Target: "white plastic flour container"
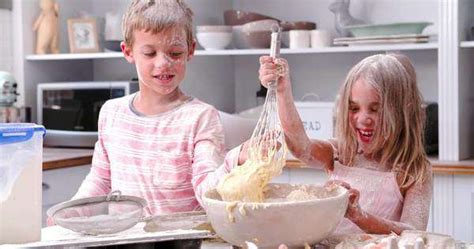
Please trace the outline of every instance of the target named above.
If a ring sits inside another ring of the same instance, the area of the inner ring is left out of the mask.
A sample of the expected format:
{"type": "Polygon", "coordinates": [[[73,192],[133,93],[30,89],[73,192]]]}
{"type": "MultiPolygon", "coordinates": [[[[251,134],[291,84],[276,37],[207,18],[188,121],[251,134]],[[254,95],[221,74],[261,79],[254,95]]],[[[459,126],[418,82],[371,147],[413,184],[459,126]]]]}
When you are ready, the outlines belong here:
{"type": "Polygon", "coordinates": [[[0,123],[0,244],[24,243],[29,242],[39,241],[41,236],[42,172],[42,149],[43,137],[45,133],[45,128],[36,124],[22,123],[0,123]]]}

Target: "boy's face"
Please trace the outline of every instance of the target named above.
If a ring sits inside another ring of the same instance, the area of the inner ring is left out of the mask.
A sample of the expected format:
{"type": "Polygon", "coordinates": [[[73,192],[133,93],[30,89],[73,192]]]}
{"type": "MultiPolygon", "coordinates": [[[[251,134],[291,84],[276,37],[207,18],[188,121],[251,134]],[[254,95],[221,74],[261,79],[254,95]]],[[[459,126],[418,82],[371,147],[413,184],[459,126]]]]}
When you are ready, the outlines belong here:
{"type": "Polygon", "coordinates": [[[370,146],[374,141],[375,136],[378,131],[377,128],[381,114],[381,103],[380,98],[375,88],[373,87],[363,79],[359,79],[354,84],[351,90],[349,104],[349,120],[354,133],[357,138],[359,146],[365,153],[370,154],[370,146]]]}
{"type": "Polygon", "coordinates": [[[140,84],[140,90],[159,95],[167,95],[177,90],[177,88],[182,81],[185,75],[187,61],[189,61],[193,55],[195,46],[195,42],[189,47],[187,43],[187,38],[186,33],[183,29],[175,28],[171,28],[155,34],[141,30],[135,30],[133,34],[134,36],[134,43],[132,47],[128,47],[122,42],[121,47],[127,61],[135,64],[140,84]]]}

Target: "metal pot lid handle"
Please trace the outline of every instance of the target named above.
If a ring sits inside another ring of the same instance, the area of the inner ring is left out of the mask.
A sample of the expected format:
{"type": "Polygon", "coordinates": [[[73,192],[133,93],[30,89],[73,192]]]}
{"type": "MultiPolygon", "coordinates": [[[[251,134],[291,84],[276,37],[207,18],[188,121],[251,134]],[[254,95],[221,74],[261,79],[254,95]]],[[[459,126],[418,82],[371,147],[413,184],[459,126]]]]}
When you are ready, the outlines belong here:
{"type": "Polygon", "coordinates": [[[121,192],[120,190],[116,190],[111,192],[107,195],[106,200],[107,202],[112,201],[120,201],[121,197],[121,192]]]}

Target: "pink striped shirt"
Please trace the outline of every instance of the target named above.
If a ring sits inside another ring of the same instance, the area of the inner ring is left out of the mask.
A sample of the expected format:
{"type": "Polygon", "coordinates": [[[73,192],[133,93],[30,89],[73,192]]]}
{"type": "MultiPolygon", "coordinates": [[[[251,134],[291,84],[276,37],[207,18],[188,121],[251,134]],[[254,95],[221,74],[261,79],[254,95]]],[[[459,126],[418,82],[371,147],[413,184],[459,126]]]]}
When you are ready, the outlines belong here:
{"type": "Polygon", "coordinates": [[[145,116],[135,111],[131,104],[134,94],[124,97],[107,101],[103,106],[100,113],[98,122],[99,138],[95,146],[91,171],[83,182],[74,198],[80,198],[107,194],[112,190],[121,190],[122,194],[142,197],[148,201],[148,214],[155,215],[165,213],[191,211],[201,209],[200,199],[207,189],[216,185],[220,177],[229,172],[236,162],[240,148],[238,147],[228,153],[224,162],[223,157],[225,151],[223,130],[217,110],[213,107],[194,98],[170,111],[155,116],[145,116]]]}

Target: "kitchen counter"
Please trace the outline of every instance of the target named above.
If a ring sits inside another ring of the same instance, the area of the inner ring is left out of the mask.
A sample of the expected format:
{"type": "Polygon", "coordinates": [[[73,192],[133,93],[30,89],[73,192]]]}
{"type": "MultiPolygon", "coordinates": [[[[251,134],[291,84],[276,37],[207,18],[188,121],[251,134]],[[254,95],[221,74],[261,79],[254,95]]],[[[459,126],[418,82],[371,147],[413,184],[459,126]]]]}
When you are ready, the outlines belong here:
{"type": "Polygon", "coordinates": [[[93,149],[87,149],[65,148],[54,148],[44,147],[43,152],[43,170],[48,170],[69,167],[84,165],[89,164],[92,162],[93,149]]]}
{"type": "MultiPolygon", "coordinates": [[[[76,248],[89,247],[114,248],[118,245],[127,245],[131,248],[150,248],[150,243],[162,242],[171,240],[175,241],[196,240],[203,239],[200,249],[231,249],[235,248],[231,244],[224,242],[220,239],[216,239],[210,231],[203,230],[183,229],[172,230],[157,232],[144,232],[143,227],[144,223],[138,223],[137,225],[125,231],[114,234],[90,236],[86,235],[81,235],[58,226],[53,226],[42,229],[41,241],[22,244],[8,244],[0,245],[0,249],[29,248],[36,248],[40,249],[69,247],[76,248]]],[[[455,245],[455,249],[473,248],[474,244],[461,241],[456,241],[455,245]]],[[[330,248],[326,245],[316,245],[311,248],[330,248]]],[[[194,248],[188,246],[182,248],[194,248]]],[[[376,237],[380,235],[372,235],[376,237]]]]}
{"type": "MultiPolygon", "coordinates": [[[[92,162],[93,149],[52,148],[45,147],[43,151],[43,170],[48,170],[60,168],[77,166],[89,164],[92,162]]],[[[474,159],[458,161],[444,161],[433,158],[430,158],[433,168],[433,172],[436,174],[468,175],[474,175],[474,159]]],[[[297,160],[287,160],[287,167],[292,168],[308,168],[305,164],[297,160]]]]}
{"type": "MultiPolygon", "coordinates": [[[[464,175],[474,175],[474,159],[458,161],[443,161],[432,158],[429,159],[432,165],[433,173],[436,174],[464,175]]],[[[310,168],[300,161],[296,160],[287,160],[287,164],[286,167],[293,168],[310,168]]]]}
{"type": "MultiPolygon", "coordinates": [[[[36,248],[40,249],[77,247],[81,248],[98,247],[106,247],[113,248],[117,245],[135,245],[160,242],[174,240],[199,240],[212,237],[213,235],[210,231],[204,230],[182,229],[171,230],[152,232],[145,232],[143,229],[145,222],[141,222],[130,228],[124,231],[112,234],[92,235],[83,235],[61,227],[56,225],[43,228],[41,231],[41,241],[21,244],[8,244],[0,245],[0,249],[27,248],[36,248]]],[[[139,247],[131,247],[134,248],[141,248],[139,247]]]]}

